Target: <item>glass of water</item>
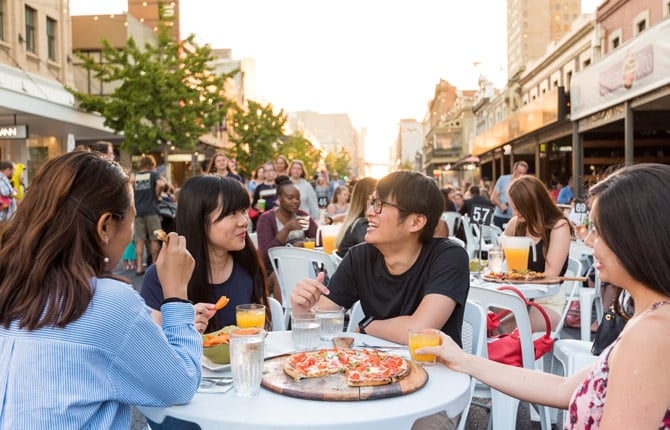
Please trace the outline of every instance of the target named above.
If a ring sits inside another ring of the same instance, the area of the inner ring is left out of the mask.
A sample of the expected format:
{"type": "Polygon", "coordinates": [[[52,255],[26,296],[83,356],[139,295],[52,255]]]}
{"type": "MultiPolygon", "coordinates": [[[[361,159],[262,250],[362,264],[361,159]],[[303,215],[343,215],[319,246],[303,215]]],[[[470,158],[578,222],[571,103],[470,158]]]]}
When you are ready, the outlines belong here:
{"type": "Polygon", "coordinates": [[[266,333],[263,329],[249,328],[231,330],[229,343],[230,345],[230,358],[234,389],[239,396],[246,397],[256,396],[260,391],[263,372],[264,354],[264,340],[266,333]]]}
{"type": "Polygon", "coordinates": [[[320,322],[320,340],[325,341],[332,341],[333,338],[339,335],[344,329],[344,315],[345,311],[343,307],[339,306],[332,308],[323,308],[315,307],[313,310],[320,322]]]}
{"type": "Polygon", "coordinates": [[[488,269],[492,272],[501,272],[502,270],[504,257],[504,253],[502,248],[493,248],[488,251],[488,269]]]}
{"type": "Polygon", "coordinates": [[[320,338],[320,321],[314,312],[309,312],[305,313],[296,313],[291,315],[291,330],[292,338],[295,349],[300,351],[313,350],[318,346],[320,338]]]}

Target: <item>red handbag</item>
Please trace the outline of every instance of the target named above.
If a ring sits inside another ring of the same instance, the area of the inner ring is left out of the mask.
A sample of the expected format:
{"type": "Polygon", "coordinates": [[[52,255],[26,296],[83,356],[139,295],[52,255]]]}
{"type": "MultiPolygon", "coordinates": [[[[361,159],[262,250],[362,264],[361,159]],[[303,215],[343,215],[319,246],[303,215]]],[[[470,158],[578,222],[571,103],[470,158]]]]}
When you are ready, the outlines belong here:
{"type": "MultiPolygon", "coordinates": [[[[520,339],[518,329],[514,329],[511,333],[498,335],[489,337],[487,348],[488,350],[488,358],[495,361],[519,367],[523,367],[520,339]]],[[[527,300],[523,294],[517,289],[513,287],[505,286],[497,289],[502,291],[506,290],[515,292],[527,305],[535,308],[544,316],[546,327],[546,331],[543,336],[533,341],[535,354],[537,360],[552,349],[554,340],[551,336],[551,324],[548,316],[545,310],[538,304],[527,300]]],[[[487,316],[487,328],[490,330],[496,330],[500,323],[501,318],[510,313],[509,309],[498,313],[489,312],[487,316]]]]}

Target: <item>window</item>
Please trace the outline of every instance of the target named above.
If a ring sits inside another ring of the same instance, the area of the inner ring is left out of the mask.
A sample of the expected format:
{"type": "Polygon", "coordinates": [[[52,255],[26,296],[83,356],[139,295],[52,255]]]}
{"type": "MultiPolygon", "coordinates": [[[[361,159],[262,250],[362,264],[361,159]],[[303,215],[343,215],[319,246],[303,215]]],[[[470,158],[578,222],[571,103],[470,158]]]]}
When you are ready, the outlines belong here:
{"type": "Polygon", "coordinates": [[[48,59],[52,61],[56,61],[56,22],[54,19],[47,17],[46,29],[47,37],[47,41],[48,59]]]}
{"type": "Polygon", "coordinates": [[[637,23],[637,32],[639,33],[645,30],[646,28],[646,21],[641,21],[637,23]]]}
{"type": "Polygon", "coordinates": [[[30,52],[35,53],[36,48],[35,31],[35,24],[36,10],[26,6],[25,9],[25,36],[26,50],[30,52]]]}
{"type": "Polygon", "coordinates": [[[613,49],[617,48],[620,44],[620,40],[619,37],[614,37],[616,38],[612,39],[612,47],[613,49]]]}

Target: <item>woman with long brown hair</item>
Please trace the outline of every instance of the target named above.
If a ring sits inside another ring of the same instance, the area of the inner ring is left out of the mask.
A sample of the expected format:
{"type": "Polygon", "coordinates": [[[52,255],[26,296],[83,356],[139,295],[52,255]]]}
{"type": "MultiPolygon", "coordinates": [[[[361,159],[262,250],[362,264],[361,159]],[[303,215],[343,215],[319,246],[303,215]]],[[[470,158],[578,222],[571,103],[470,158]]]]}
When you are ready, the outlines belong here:
{"type": "MultiPolygon", "coordinates": [[[[561,276],[566,272],[572,233],[572,227],[566,217],[551,198],[550,193],[542,181],[532,175],[525,175],[513,180],[509,187],[507,192],[513,212],[513,216],[507,225],[504,234],[508,236],[527,237],[531,239],[536,250],[535,254],[537,258],[533,262],[533,253],[529,251],[528,264],[528,269],[544,273],[547,276],[561,276]]],[[[565,297],[563,291],[555,295],[535,300],[546,309],[554,326],[557,322],[565,304],[565,297]]],[[[533,327],[544,328],[544,321],[536,310],[532,309],[530,314],[533,327]]]]}
{"type": "Polygon", "coordinates": [[[337,250],[337,254],[342,258],[348,252],[349,248],[364,241],[365,235],[367,231],[368,223],[366,215],[368,204],[368,198],[373,192],[377,182],[376,178],[366,177],[357,181],[353,188],[350,201],[350,205],[335,241],[335,246],[337,250]]]}
{"type": "Polygon", "coordinates": [[[131,405],[155,406],[188,403],[195,393],[201,376],[202,339],[194,327],[194,308],[187,300],[186,287],[195,265],[186,248],[185,238],[171,232],[155,264],[163,283],[164,300],[161,307],[166,324],[161,327],[153,321],[147,307],[129,283],[111,276],[131,238],[135,214],[132,189],[127,175],[118,164],[95,153],[75,151],[50,160],[38,171],[17,212],[0,237],[0,358],[2,378],[0,396],[3,400],[0,428],[130,428],[131,405]]]}

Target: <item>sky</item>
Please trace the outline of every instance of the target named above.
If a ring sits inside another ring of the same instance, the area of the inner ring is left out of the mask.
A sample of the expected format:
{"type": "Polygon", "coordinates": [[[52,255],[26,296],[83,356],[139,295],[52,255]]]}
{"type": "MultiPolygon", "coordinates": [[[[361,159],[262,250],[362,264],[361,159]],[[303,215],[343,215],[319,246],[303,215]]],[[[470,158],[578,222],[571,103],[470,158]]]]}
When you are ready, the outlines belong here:
{"type": "MultiPolygon", "coordinates": [[[[478,77],[482,74],[501,89],[506,81],[506,0],[496,0],[181,0],[180,5],[182,37],[195,33],[198,44],[208,44],[213,48],[231,48],[234,59],[253,58],[256,63],[256,98],[286,112],[309,110],[324,114],[347,113],[356,129],[366,128],[366,161],[382,163],[388,162],[388,148],[396,141],[399,119],[414,119],[422,121],[437,84],[442,78],[462,90],[476,89],[478,77]]],[[[127,10],[127,0],[70,0],[72,15],[119,13],[127,10]]],[[[582,0],[583,12],[593,12],[599,0],[582,0]]]]}

